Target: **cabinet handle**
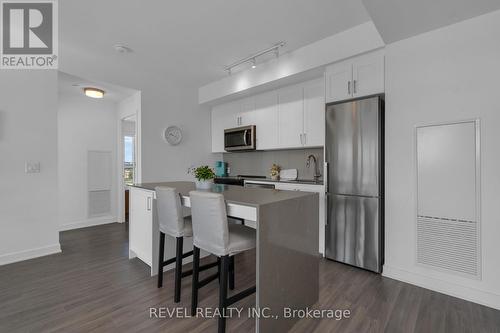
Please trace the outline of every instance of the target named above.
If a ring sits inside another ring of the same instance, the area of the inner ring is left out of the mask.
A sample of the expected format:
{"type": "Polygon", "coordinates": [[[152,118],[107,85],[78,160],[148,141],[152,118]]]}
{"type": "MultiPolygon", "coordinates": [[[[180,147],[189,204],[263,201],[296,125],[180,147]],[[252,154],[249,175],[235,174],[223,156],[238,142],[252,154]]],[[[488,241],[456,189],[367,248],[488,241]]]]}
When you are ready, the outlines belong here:
{"type": "Polygon", "coordinates": [[[304,141],[304,145],[308,144],[307,143],[307,133],[304,133],[303,135],[304,141]]]}
{"type": "Polygon", "coordinates": [[[348,95],[352,94],[351,93],[351,81],[348,81],[347,88],[348,86],[348,95]]]}
{"type": "Polygon", "coordinates": [[[357,91],[355,90],[357,90],[356,87],[356,82],[358,81],[354,80],[353,81],[353,92],[355,95],[357,91]]]}
{"type": "Polygon", "coordinates": [[[152,207],[151,206],[152,201],[150,200],[153,198],[149,197],[147,199],[147,210],[150,211],[151,211],[152,207]]]}
{"type": "Polygon", "coordinates": [[[299,134],[301,145],[303,145],[303,134],[301,133],[299,134]]]}

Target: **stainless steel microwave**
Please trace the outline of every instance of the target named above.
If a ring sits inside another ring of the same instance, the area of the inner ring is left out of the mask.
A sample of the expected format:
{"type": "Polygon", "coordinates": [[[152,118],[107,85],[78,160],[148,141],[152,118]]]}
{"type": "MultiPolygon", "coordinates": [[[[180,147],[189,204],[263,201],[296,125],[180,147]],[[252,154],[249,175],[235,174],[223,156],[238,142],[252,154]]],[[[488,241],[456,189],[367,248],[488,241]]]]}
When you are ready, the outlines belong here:
{"type": "Polygon", "coordinates": [[[228,129],[224,129],[224,149],[227,151],[241,151],[256,150],[256,125],[249,125],[251,126],[246,126],[228,129]]]}

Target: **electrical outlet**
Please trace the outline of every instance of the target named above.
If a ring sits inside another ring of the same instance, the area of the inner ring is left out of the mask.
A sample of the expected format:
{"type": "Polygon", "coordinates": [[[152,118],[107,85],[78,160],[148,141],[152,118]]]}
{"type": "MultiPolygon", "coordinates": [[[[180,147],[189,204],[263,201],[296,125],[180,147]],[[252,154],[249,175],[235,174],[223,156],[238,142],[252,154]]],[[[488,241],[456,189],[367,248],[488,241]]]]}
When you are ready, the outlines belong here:
{"type": "Polygon", "coordinates": [[[25,164],[25,173],[40,173],[40,162],[29,162],[28,160],[25,164]]]}

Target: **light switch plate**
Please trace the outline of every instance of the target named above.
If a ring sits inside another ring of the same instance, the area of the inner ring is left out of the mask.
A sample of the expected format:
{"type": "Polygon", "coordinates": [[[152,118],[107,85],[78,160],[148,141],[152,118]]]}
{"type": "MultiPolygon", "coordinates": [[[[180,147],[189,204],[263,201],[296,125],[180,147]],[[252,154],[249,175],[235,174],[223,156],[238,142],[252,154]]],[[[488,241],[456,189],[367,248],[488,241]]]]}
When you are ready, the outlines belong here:
{"type": "Polygon", "coordinates": [[[25,173],[40,173],[40,162],[29,162],[28,160],[25,164],[25,173]]]}

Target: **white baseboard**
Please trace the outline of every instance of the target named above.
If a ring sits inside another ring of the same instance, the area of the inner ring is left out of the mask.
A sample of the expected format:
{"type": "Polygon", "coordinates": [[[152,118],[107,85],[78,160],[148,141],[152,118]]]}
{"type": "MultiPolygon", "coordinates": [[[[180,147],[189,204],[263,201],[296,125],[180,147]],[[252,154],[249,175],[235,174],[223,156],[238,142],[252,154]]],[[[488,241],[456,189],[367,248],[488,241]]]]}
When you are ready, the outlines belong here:
{"type": "Polygon", "coordinates": [[[12,263],[30,259],[48,255],[62,252],[61,251],[60,243],[55,244],[43,247],[26,250],[17,252],[0,255],[0,266],[12,263]]]}
{"type": "Polygon", "coordinates": [[[482,290],[461,285],[416,273],[411,272],[386,265],[384,265],[383,272],[383,276],[422,287],[431,290],[469,301],[497,309],[500,309],[500,295],[495,293],[482,290]]]}
{"type": "Polygon", "coordinates": [[[59,231],[63,231],[76,229],[106,224],[113,223],[117,222],[117,218],[114,216],[106,216],[104,217],[92,218],[85,220],[74,222],[64,224],[60,225],[59,230],[59,231]]]}

